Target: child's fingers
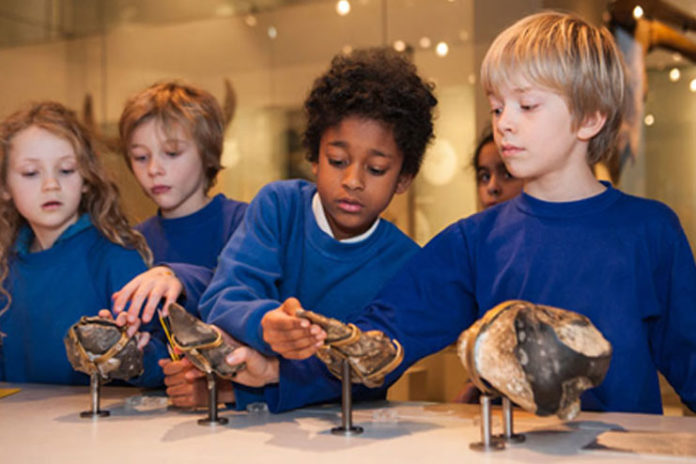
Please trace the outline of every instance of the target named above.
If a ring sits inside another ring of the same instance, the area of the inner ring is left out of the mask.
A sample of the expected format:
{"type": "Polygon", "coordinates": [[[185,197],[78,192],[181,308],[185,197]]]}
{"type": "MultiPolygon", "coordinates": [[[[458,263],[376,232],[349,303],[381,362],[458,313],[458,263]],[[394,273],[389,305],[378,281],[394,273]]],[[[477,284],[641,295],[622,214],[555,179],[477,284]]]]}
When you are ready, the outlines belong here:
{"type": "Polygon", "coordinates": [[[149,343],[151,337],[149,332],[141,332],[137,334],[136,335],[137,345],[136,345],[138,349],[143,350],[144,350],[145,346],[149,343]]]}
{"type": "Polygon", "coordinates": [[[311,333],[309,333],[307,329],[299,328],[300,329],[288,330],[263,330],[263,340],[270,344],[279,343],[309,338],[313,338],[311,333]]]}
{"type": "Polygon", "coordinates": [[[103,309],[98,312],[98,316],[105,319],[113,320],[112,312],[106,309],[103,309]]]}
{"type": "Polygon", "coordinates": [[[158,305],[163,297],[163,293],[164,289],[159,286],[154,286],[150,291],[147,297],[147,302],[142,309],[141,318],[144,323],[148,323],[153,317],[156,311],[158,305]]]}
{"type": "Polygon", "coordinates": [[[168,315],[168,309],[169,305],[176,302],[182,290],[182,287],[178,280],[176,281],[179,285],[170,286],[165,293],[164,298],[165,296],[165,303],[163,309],[163,313],[165,316],[168,315]]]}
{"type": "Polygon", "coordinates": [[[291,316],[294,316],[297,309],[302,309],[300,302],[295,297],[291,297],[286,299],[281,306],[282,310],[287,314],[291,316]]]}
{"type": "Polygon", "coordinates": [[[129,324],[127,328],[126,333],[129,337],[132,337],[136,335],[141,324],[141,323],[140,319],[136,319],[133,323],[129,324]]]}
{"type": "Polygon", "coordinates": [[[120,327],[123,327],[127,322],[127,314],[123,312],[120,313],[119,312],[115,320],[116,324],[120,327]]]}
{"type": "Polygon", "coordinates": [[[307,348],[290,350],[282,354],[283,358],[290,359],[301,360],[306,359],[312,356],[316,353],[318,348],[315,344],[307,348]]]}
{"type": "Polygon", "coordinates": [[[139,287],[140,277],[138,276],[125,285],[122,289],[116,292],[112,296],[112,308],[114,312],[118,314],[118,313],[122,312],[133,294],[137,289],[139,287]]]}
{"type": "Polygon", "coordinates": [[[262,318],[261,323],[264,334],[272,332],[280,332],[309,329],[311,324],[308,320],[294,317],[290,317],[282,313],[274,310],[268,313],[262,318]]]}
{"type": "Polygon", "coordinates": [[[183,360],[177,361],[164,360],[164,364],[160,359],[160,365],[163,369],[165,376],[175,375],[189,369],[193,366],[188,359],[184,358],[183,360]]]}

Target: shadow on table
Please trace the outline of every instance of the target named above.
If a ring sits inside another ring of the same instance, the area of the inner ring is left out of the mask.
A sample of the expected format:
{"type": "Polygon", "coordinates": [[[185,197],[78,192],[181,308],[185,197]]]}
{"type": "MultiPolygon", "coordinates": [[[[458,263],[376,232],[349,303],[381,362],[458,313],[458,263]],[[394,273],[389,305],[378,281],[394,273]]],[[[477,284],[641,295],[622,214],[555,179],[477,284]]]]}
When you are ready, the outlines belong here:
{"type": "Polygon", "coordinates": [[[267,412],[250,413],[233,411],[230,415],[223,412],[219,415],[230,421],[224,425],[202,426],[197,424],[197,420],[206,414],[197,415],[194,419],[179,424],[169,429],[161,439],[166,442],[171,442],[190,439],[197,436],[234,431],[243,431],[251,433],[261,433],[269,436],[267,444],[281,448],[302,450],[311,449],[317,452],[327,452],[367,445],[377,440],[391,439],[430,430],[439,426],[410,420],[386,423],[370,421],[354,421],[354,425],[363,426],[364,433],[348,437],[330,434],[331,428],[341,425],[341,418],[339,412],[327,410],[299,410],[280,414],[271,414],[267,412]]]}
{"type": "Polygon", "coordinates": [[[511,448],[525,448],[549,455],[569,456],[587,452],[582,449],[594,441],[601,434],[609,430],[625,430],[620,425],[598,421],[575,421],[521,432],[526,436],[525,442],[515,445],[510,445],[511,448]]]}

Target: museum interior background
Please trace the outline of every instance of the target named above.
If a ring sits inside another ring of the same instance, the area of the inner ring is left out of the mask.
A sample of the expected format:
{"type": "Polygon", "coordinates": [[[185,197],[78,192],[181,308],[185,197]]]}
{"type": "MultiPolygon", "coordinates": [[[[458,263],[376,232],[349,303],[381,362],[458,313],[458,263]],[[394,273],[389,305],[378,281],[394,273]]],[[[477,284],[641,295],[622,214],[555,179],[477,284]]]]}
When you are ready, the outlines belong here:
{"type": "MultiPolygon", "coordinates": [[[[409,192],[394,203],[386,215],[422,245],[449,223],[476,211],[474,172],[469,165],[476,139],[489,120],[487,104],[478,84],[478,68],[486,49],[497,33],[520,17],[548,7],[577,12],[597,24],[606,19],[608,0],[348,0],[10,0],[0,0],[0,118],[31,100],[54,99],[80,110],[88,94],[92,99],[93,115],[103,135],[114,136],[120,112],[127,97],[157,80],[179,78],[201,85],[223,101],[226,78],[231,82],[237,97],[237,112],[225,136],[224,167],[214,190],[248,202],[265,182],[307,173],[298,139],[302,126],[301,104],[315,77],[327,68],[333,54],[359,47],[382,45],[409,50],[422,75],[436,83],[439,106],[435,142],[429,149],[421,172],[409,192]]],[[[696,240],[696,66],[677,53],[657,50],[646,57],[648,89],[645,102],[641,148],[623,169],[619,186],[626,192],[664,201],[677,212],[693,246],[696,240]]],[[[413,368],[389,393],[393,399],[451,400],[460,388],[464,373],[453,349],[447,349],[413,368]]],[[[125,198],[126,208],[134,222],[153,214],[155,206],[143,195],[120,157],[112,152],[106,156],[125,198]]],[[[671,4],[696,17],[696,0],[668,0],[671,4]]],[[[678,403],[668,403],[668,412],[681,413],[678,403]]],[[[695,32],[683,31],[685,37],[695,40],[695,32]]]]}

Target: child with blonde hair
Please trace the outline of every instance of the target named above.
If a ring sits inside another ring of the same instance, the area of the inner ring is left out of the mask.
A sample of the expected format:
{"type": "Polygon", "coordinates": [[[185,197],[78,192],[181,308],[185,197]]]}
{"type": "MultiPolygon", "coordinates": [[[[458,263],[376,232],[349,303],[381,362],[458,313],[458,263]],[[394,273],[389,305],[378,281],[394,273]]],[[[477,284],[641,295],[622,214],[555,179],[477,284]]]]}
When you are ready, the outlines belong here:
{"type": "MultiPolygon", "coordinates": [[[[69,327],[83,316],[96,314],[101,308],[110,308],[112,294],[136,275],[146,270],[151,260],[151,253],[141,235],[130,228],[120,206],[117,188],[106,176],[89,133],[72,112],[59,103],[41,102],[12,114],[0,124],[0,286],[0,330],[5,333],[1,341],[0,380],[15,382],[38,382],[68,384],[87,384],[90,378],[73,370],[66,357],[63,339],[69,327]]],[[[159,385],[163,377],[156,360],[166,355],[165,344],[146,333],[139,335],[139,346],[145,350],[145,373],[132,381],[139,385],[159,385]]]]}
{"type": "MultiPolygon", "coordinates": [[[[524,180],[523,193],[505,203],[456,222],[432,239],[379,294],[355,323],[363,329],[380,329],[403,344],[405,362],[386,379],[393,382],[411,363],[454,342],[460,334],[487,311],[505,300],[520,299],[571,310],[587,316],[613,346],[613,357],[603,383],[581,395],[582,408],[588,410],[662,413],[657,371],[662,372],[689,408],[696,410],[696,311],[696,268],[690,247],[675,213],[662,203],[627,195],[593,176],[591,165],[613,154],[624,106],[625,80],[621,57],[608,30],[592,26],[576,16],[545,11],[522,19],[496,37],[482,64],[481,77],[491,108],[495,140],[509,173],[524,180]]],[[[312,354],[324,333],[314,327],[301,330],[299,318],[294,329],[279,324],[264,326],[264,338],[274,340],[270,347],[283,355],[302,357],[312,354]],[[296,346],[311,346],[298,356],[296,346]]],[[[306,392],[315,402],[337,394],[336,385],[307,381],[306,392]]]]}

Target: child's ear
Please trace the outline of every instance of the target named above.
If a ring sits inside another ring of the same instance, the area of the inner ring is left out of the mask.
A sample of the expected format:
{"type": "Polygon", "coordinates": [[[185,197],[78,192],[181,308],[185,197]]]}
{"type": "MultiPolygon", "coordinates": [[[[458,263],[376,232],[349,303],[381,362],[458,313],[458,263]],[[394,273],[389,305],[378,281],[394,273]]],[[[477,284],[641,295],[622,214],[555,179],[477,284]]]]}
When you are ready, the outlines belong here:
{"type": "Polygon", "coordinates": [[[0,194],[3,200],[8,201],[10,201],[12,198],[10,193],[6,190],[2,190],[0,194]]]}
{"type": "Polygon", "coordinates": [[[606,116],[598,111],[593,114],[586,117],[580,125],[577,131],[577,137],[583,141],[588,141],[600,132],[606,122],[606,116]]]}
{"type": "Polygon", "coordinates": [[[313,176],[317,176],[318,166],[318,162],[311,162],[312,169],[312,173],[315,175],[313,176]]]}
{"type": "Polygon", "coordinates": [[[409,187],[413,180],[414,176],[413,174],[409,174],[401,173],[398,179],[396,188],[394,193],[400,194],[405,192],[409,187]]]}

